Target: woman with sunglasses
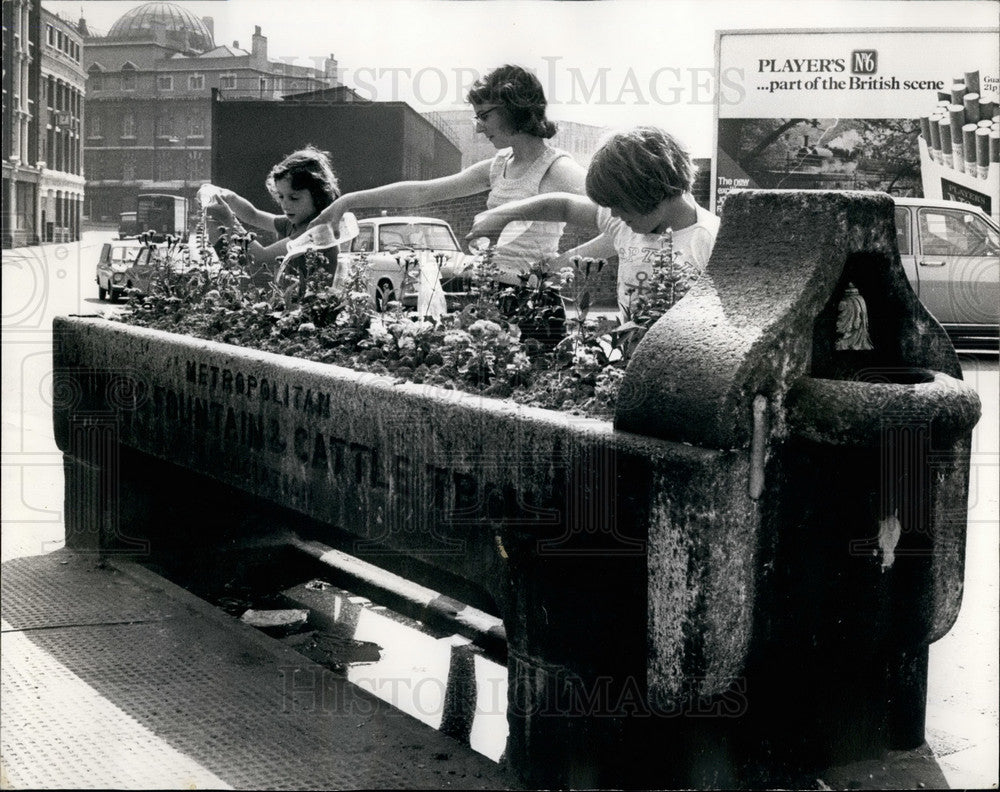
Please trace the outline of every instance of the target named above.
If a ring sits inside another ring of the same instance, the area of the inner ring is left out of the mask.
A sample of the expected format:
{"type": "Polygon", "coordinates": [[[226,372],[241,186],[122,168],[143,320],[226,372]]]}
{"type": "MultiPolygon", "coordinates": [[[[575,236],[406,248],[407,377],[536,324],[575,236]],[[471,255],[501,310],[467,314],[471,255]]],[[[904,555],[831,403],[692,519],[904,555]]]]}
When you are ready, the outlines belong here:
{"type": "MultiPolygon", "coordinates": [[[[533,74],[518,66],[507,65],[495,69],[474,84],[466,97],[473,109],[475,126],[499,151],[494,157],[477,163],[456,174],[424,181],[405,181],[342,195],[319,214],[312,224],[329,223],[336,227],[345,212],[365,208],[397,207],[408,208],[472,195],[488,190],[487,208],[494,208],[511,201],[551,192],[584,193],[585,170],[567,153],[551,146],[547,141],[556,133],[556,125],[546,118],[547,103],[541,83],[533,74]]],[[[512,242],[497,249],[493,262],[501,270],[500,281],[512,285],[522,284],[518,276],[540,259],[556,257],[564,223],[524,223],[524,230],[512,242]]]]}

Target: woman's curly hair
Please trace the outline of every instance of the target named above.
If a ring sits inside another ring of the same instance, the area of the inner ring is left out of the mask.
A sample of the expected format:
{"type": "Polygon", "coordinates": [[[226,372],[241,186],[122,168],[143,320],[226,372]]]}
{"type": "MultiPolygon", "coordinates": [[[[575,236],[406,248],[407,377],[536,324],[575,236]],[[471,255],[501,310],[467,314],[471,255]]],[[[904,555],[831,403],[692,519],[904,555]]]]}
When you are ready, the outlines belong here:
{"type": "Polygon", "coordinates": [[[542,85],[536,76],[522,67],[507,65],[495,69],[477,81],[468,92],[466,99],[471,104],[494,104],[501,107],[511,128],[515,131],[541,138],[552,138],[557,130],[557,126],[546,118],[547,102],[542,85]]]}

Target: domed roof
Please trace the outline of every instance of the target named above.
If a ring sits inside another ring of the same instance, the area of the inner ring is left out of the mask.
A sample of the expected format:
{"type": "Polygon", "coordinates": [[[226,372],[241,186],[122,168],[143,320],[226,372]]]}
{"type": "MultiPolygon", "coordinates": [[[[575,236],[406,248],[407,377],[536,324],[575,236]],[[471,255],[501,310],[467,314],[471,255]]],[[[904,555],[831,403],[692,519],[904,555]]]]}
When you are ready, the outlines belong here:
{"type": "Polygon", "coordinates": [[[174,3],[164,2],[149,2],[130,10],[116,21],[107,35],[107,39],[130,40],[155,40],[155,28],[161,26],[164,30],[167,44],[184,51],[193,50],[201,52],[212,49],[214,45],[213,36],[203,21],[188,10],[174,3]]]}

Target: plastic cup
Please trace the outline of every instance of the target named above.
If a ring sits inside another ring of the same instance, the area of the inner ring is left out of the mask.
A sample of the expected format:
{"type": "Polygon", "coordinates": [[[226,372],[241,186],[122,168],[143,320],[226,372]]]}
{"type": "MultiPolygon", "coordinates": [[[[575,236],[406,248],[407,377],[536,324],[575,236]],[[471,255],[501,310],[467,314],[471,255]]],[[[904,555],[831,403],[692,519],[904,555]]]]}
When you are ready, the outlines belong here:
{"type": "Polygon", "coordinates": [[[349,241],[358,235],[359,229],[356,217],[351,213],[345,213],[341,219],[338,228],[338,233],[334,233],[333,227],[328,223],[311,227],[299,236],[288,241],[287,248],[287,255],[292,256],[311,251],[330,248],[349,241]]]}
{"type": "Polygon", "coordinates": [[[216,201],[222,201],[223,189],[211,183],[205,183],[198,188],[197,195],[198,204],[203,208],[216,201]]]}

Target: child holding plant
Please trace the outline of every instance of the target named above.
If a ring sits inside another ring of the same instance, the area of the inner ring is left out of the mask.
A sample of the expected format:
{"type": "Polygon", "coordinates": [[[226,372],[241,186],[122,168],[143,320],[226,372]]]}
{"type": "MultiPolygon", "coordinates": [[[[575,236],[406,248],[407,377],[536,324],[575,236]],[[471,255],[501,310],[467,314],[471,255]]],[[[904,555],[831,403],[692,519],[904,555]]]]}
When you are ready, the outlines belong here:
{"type": "Polygon", "coordinates": [[[549,265],[552,272],[567,264],[575,256],[606,257],[617,253],[619,259],[617,294],[623,320],[628,316],[631,297],[652,276],[652,263],[661,252],[663,237],[670,231],[674,258],[678,267],[688,270],[689,280],[696,278],[707,265],[719,226],[719,218],[697,205],[691,193],[695,170],[689,154],[674,137],[657,127],[641,127],[612,135],[595,154],[586,175],[586,197],[563,193],[540,195],[492,208],[478,215],[468,237],[495,236],[510,222],[527,220],[565,222],[594,226],[601,234],[587,243],[564,253],[549,265]]]}
{"type": "MultiPolygon", "coordinates": [[[[330,163],[329,154],[310,145],[287,156],[271,169],[266,181],[268,190],[282,210],[280,215],[260,210],[245,198],[229,190],[222,190],[218,199],[205,208],[208,216],[218,225],[226,227],[232,233],[241,234],[245,233],[240,221],[254,227],[276,231],[279,240],[266,247],[255,241],[250,242],[247,251],[258,265],[263,265],[273,276],[278,258],[285,256],[288,242],[304,233],[311,222],[340,196],[338,181],[330,163]]],[[[322,251],[330,263],[330,272],[335,270],[337,247],[322,251]]],[[[220,234],[216,226],[209,229],[214,244],[220,234]]]]}

